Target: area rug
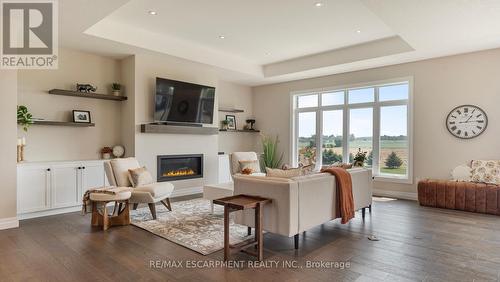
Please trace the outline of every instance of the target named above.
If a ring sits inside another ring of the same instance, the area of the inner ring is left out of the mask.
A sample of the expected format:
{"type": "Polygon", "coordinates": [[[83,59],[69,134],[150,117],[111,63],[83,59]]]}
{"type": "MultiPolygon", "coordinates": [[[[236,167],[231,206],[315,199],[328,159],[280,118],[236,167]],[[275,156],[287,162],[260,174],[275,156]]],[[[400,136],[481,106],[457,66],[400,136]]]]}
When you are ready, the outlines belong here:
{"type": "MultiPolygon", "coordinates": [[[[214,215],[210,213],[210,201],[203,199],[188,200],[190,201],[173,202],[171,212],[161,205],[156,205],[157,219],[153,220],[148,206],[131,211],[131,222],[132,224],[152,233],[180,245],[202,254],[207,255],[223,249],[224,241],[224,236],[223,207],[215,205],[214,215]]],[[[231,218],[230,229],[230,240],[231,244],[236,244],[252,237],[247,235],[247,227],[242,225],[235,224],[231,218]]]]}

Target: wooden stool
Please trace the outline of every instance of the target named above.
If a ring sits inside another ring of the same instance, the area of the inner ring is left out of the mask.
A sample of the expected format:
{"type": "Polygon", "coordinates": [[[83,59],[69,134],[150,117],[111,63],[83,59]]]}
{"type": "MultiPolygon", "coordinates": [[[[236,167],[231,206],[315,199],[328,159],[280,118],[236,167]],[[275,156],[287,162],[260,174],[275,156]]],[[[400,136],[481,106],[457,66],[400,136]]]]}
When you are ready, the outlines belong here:
{"type": "Polygon", "coordinates": [[[107,230],[111,226],[126,225],[130,224],[129,205],[129,199],[131,195],[131,192],[122,192],[115,195],[99,193],[90,193],[90,199],[92,203],[92,213],[91,226],[102,226],[103,230],[107,230]],[[115,206],[111,215],[108,214],[107,205],[110,202],[114,202],[115,206]],[[102,207],[101,211],[99,211],[98,205],[101,205],[102,207]]]}
{"type": "Polygon", "coordinates": [[[263,260],[262,216],[263,205],[273,200],[257,196],[245,195],[236,195],[214,200],[213,203],[224,206],[224,260],[227,261],[230,255],[232,249],[256,256],[259,261],[263,260]],[[235,245],[230,245],[229,238],[229,216],[230,212],[241,210],[245,210],[246,209],[255,209],[255,238],[244,241],[235,245]],[[244,248],[257,245],[257,253],[244,248]]]}

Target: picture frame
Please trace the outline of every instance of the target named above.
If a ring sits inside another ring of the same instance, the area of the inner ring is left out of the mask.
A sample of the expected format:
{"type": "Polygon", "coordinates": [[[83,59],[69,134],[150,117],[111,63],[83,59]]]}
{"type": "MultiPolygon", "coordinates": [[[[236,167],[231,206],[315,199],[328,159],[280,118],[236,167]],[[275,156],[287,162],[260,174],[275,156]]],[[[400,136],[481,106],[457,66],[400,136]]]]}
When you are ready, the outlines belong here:
{"type": "Polygon", "coordinates": [[[73,122],[76,123],[91,123],[91,116],[90,111],[77,110],[73,110],[73,122]]]}
{"type": "Polygon", "coordinates": [[[236,119],[235,115],[226,115],[226,119],[228,122],[228,130],[236,130],[236,119]]]}

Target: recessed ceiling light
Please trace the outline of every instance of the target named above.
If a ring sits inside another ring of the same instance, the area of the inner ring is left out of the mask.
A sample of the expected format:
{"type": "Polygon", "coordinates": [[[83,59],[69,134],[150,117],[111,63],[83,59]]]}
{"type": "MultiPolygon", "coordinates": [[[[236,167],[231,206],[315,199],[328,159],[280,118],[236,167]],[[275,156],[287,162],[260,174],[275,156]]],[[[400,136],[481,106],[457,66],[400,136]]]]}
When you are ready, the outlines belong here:
{"type": "Polygon", "coordinates": [[[152,10],[151,10],[147,12],[151,15],[157,15],[157,12],[152,10]]]}
{"type": "Polygon", "coordinates": [[[360,33],[361,33],[361,30],[358,30],[355,32],[360,33]]]}
{"type": "Polygon", "coordinates": [[[319,2],[318,2],[314,4],[316,7],[322,7],[323,5],[323,3],[319,2]]]}
{"type": "Polygon", "coordinates": [[[219,38],[220,39],[225,39],[225,36],[224,35],[220,35],[219,38]]]}

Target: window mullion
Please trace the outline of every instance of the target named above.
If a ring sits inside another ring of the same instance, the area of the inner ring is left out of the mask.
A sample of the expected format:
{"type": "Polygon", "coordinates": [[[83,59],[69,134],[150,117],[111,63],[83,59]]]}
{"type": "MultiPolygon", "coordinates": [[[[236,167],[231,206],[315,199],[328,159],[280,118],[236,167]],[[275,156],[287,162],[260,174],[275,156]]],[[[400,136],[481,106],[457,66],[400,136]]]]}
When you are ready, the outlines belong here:
{"type": "Polygon", "coordinates": [[[316,169],[319,169],[321,165],[322,151],[322,141],[323,143],[322,137],[323,133],[322,132],[322,109],[321,111],[322,95],[318,93],[318,107],[316,111],[316,169]]]}
{"type": "Polygon", "coordinates": [[[343,162],[348,164],[349,160],[349,154],[348,139],[349,131],[350,119],[349,114],[348,99],[347,90],[344,90],[344,98],[343,119],[343,136],[342,140],[343,156],[343,162]]]}
{"type": "Polygon", "coordinates": [[[380,115],[379,92],[379,88],[375,86],[375,104],[373,108],[373,117],[372,152],[372,172],[374,175],[378,175],[380,166],[379,162],[380,158],[380,115]]]}

